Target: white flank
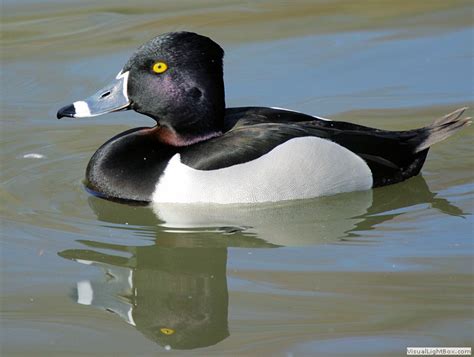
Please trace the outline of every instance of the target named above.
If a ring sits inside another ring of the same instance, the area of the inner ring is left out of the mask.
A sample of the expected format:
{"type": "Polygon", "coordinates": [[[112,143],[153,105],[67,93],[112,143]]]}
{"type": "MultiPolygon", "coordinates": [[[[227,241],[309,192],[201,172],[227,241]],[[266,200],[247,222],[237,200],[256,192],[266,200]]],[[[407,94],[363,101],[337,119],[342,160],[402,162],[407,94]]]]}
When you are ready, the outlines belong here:
{"type": "Polygon", "coordinates": [[[93,290],[90,281],[86,280],[77,283],[77,292],[78,296],[77,299],[77,303],[84,305],[91,305],[91,304],[93,300],[93,290]]]}
{"type": "Polygon", "coordinates": [[[85,117],[90,117],[91,115],[91,113],[88,104],[84,101],[77,101],[73,103],[73,104],[75,111],[74,117],[78,118],[85,117]]]}
{"type": "Polygon", "coordinates": [[[338,144],[316,137],[304,137],[290,140],[278,146],[266,154],[252,161],[216,170],[196,170],[182,163],[179,154],[174,155],[169,162],[152,195],[152,201],[162,203],[217,203],[222,204],[272,202],[285,200],[302,199],[368,189],[372,187],[372,176],[369,168],[363,159],[338,144]]]}
{"type": "MultiPolygon", "coordinates": [[[[269,107],[272,109],[282,110],[292,112],[304,114],[304,113],[297,111],[285,108],[279,107],[269,107]]],[[[326,121],[332,121],[331,119],[320,117],[322,116],[312,116],[315,118],[320,119],[326,121]]]]}

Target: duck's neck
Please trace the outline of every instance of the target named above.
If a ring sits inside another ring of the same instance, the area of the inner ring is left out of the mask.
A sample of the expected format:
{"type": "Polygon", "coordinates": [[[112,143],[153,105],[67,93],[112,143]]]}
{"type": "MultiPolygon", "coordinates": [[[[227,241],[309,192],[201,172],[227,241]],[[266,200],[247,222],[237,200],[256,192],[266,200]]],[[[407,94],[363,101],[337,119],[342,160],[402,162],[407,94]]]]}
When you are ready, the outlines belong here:
{"type": "Polygon", "coordinates": [[[217,137],[222,135],[222,131],[208,131],[204,133],[198,134],[188,135],[184,135],[177,132],[172,128],[164,126],[157,125],[151,130],[156,137],[163,143],[171,146],[178,147],[182,147],[191,145],[217,137]]]}

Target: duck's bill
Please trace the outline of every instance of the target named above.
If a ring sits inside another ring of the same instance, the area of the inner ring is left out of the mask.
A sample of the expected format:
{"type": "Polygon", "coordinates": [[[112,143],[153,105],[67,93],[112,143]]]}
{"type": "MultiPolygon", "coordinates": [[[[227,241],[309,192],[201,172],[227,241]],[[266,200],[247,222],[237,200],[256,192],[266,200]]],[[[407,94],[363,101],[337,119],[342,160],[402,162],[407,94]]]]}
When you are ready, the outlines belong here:
{"type": "Polygon", "coordinates": [[[129,72],[120,72],[114,81],[87,99],[81,101],[77,101],[70,105],[61,108],[57,113],[57,118],[60,119],[64,117],[82,118],[98,116],[104,114],[121,110],[125,110],[129,109],[131,103],[128,97],[127,89],[129,72]]]}

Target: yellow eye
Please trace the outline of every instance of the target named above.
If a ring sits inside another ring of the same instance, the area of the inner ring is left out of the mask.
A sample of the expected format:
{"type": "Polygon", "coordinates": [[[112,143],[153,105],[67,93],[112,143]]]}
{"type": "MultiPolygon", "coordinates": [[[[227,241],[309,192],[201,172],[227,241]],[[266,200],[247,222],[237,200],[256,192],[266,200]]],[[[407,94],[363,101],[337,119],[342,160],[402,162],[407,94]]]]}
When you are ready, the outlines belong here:
{"type": "Polygon", "coordinates": [[[157,62],[153,65],[152,70],[156,73],[161,73],[165,72],[168,68],[167,64],[163,62],[157,62]]]}
{"type": "Polygon", "coordinates": [[[175,331],[173,329],[169,328],[162,328],[161,327],[160,332],[166,335],[170,335],[174,334],[175,331]]]}

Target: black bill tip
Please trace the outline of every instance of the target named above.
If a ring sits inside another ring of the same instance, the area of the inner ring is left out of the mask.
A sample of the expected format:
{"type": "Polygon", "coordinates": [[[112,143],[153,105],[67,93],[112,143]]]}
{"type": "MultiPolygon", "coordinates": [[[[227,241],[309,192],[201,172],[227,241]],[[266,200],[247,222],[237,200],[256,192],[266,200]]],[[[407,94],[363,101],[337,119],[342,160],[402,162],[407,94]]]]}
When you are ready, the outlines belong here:
{"type": "Polygon", "coordinates": [[[72,105],[69,105],[65,106],[58,110],[57,115],[57,119],[60,119],[64,117],[69,117],[73,118],[76,113],[76,111],[74,105],[70,104],[72,105]]]}

